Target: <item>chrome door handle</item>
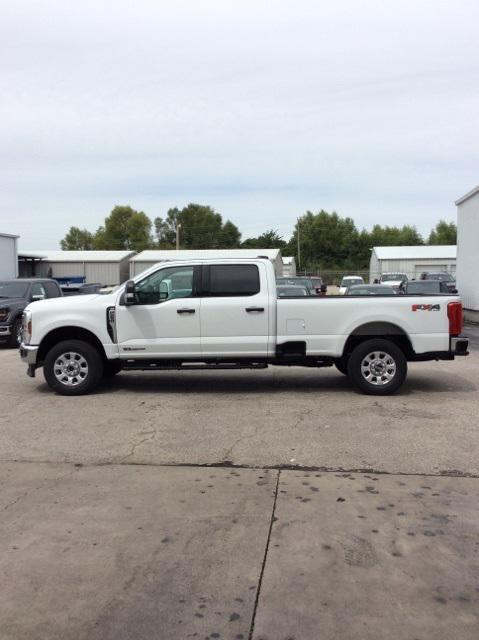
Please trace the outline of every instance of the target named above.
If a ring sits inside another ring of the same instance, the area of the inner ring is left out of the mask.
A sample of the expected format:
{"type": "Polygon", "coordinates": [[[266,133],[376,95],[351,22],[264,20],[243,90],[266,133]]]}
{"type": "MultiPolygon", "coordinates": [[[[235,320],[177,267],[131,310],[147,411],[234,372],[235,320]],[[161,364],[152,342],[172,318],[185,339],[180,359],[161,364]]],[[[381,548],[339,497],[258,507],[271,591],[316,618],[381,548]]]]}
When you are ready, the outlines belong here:
{"type": "Polygon", "coordinates": [[[179,314],[193,314],[195,313],[195,309],[187,308],[181,308],[177,310],[178,315],[179,314]]]}
{"type": "Polygon", "coordinates": [[[251,307],[244,309],[249,313],[253,312],[257,312],[261,313],[264,312],[264,308],[262,307],[251,307]]]}

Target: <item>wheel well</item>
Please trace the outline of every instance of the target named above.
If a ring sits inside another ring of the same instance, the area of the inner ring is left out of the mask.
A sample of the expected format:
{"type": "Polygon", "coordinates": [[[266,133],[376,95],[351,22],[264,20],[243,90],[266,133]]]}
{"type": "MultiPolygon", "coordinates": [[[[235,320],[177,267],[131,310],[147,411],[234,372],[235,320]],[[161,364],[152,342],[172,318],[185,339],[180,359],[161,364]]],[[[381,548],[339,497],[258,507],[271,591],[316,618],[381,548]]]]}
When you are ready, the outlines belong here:
{"type": "Polygon", "coordinates": [[[371,322],[360,326],[353,331],[348,338],[345,344],[343,352],[343,356],[349,356],[356,346],[367,340],[375,338],[381,338],[389,340],[395,343],[403,352],[407,358],[411,357],[414,353],[410,340],[405,331],[395,324],[387,322],[371,322]]]}
{"type": "Polygon", "coordinates": [[[106,355],[102,344],[95,334],[88,330],[80,327],[72,326],[66,326],[51,331],[41,340],[38,356],[38,362],[41,363],[50,349],[56,344],[62,341],[71,339],[82,340],[90,344],[96,348],[104,360],[106,360],[106,355]]]}

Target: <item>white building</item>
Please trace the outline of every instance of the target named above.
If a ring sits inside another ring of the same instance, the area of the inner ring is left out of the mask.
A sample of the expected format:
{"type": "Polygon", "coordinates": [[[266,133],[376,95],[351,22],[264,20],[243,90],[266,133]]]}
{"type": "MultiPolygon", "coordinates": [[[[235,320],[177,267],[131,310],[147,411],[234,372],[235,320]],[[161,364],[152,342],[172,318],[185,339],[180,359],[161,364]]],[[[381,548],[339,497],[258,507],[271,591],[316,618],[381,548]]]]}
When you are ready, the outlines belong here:
{"type": "Polygon", "coordinates": [[[23,276],[51,277],[73,282],[99,283],[103,285],[118,285],[129,278],[129,260],[134,255],[135,251],[104,251],[86,250],[84,251],[30,251],[20,254],[20,264],[23,276]]]}
{"type": "Polygon", "coordinates": [[[457,211],[458,241],[457,270],[457,287],[463,301],[466,312],[465,316],[470,319],[479,320],[479,282],[478,278],[479,270],[479,186],[478,186],[456,201],[457,211]]]}
{"type": "Polygon", "coordinates": [[[295,257],[293,256],[286,256],[288,257],[283,256],[282,258],[283,266],[283,276],[292,276],[290,277],[296,276],[296,268],[295,257]]]}
{"type": "Polygon", "coordinates": [[[226,259],[267,257],[273,263],[277,277],[283,275],[283,264],[280,249],[229,249],[215,250],[146,250],[132,257],[130,261],[130,275],[132,278],[155,264],[160,262],[176,260],[211,259],[226,259]]]}
{"type": "Polygon", "coordinates": [[[2,233],[0,233],[0,279],[10,279],[18,277],[18,263],[17,252],[18,236],[2,233]]]}
{"type": "Polygon", "coordinates": [[[456,268],[456,257],[457,249],[455,245],[422,245],[420,246],[395,246],[373,247],[370,262],[370,282],[380,277],[382,273],[394,272],[406,274],[409,279],[418,278],[423,271],[443,271],[455,274],[456,268]]]}

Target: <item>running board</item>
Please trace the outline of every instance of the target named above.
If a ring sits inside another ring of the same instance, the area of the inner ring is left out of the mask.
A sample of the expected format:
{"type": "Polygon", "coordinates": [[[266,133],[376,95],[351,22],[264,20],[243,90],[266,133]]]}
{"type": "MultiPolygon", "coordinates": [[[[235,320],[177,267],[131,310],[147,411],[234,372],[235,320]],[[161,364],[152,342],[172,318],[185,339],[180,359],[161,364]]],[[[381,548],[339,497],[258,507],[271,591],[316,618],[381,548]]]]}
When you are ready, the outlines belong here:
{"type": "Polygon", "coordinates": [[[135,370],[147,371],[152,370],[159,370],[163,371],[168,370],[219,370],[260,369],[264,369],[268,368],[268,363],[203,363],[200,362],[196,363],[150,363],[130,362],[126,361],[121,369],[130,371],[135,370]]]}

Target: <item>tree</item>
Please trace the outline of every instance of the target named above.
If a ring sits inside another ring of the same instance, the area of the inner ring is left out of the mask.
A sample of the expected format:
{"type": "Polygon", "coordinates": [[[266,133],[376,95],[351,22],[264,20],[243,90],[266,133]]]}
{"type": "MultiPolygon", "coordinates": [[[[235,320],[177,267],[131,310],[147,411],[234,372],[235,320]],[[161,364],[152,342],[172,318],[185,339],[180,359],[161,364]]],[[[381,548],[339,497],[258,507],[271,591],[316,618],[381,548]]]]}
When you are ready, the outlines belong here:
{"type": "Polygon", "coordinates": [[[94,241],[93,234],[87,230],[72,226],[64,238],[60,242],[61,250],[89,250],[93,249],[94,241]]]}
{"type": "Polygon", "coordinates": [[[455,245],[457,242],[457,228],[455,223],[453,222],[448,223],[447,221],[441,219],[433,230],[431,230],[428,240],[428,245],[455,245]]]}
{"type": "Polygon", "coordinates": [[[151,230],[151,222],[144,212],[138,211],[129,206],[124,206],[116,205],[105,221],[104,225],[99,228],[94,237],[94,245],[96,249],[116,250],[120,250],[124,249],[128,250],[141,251],[152,245],[151,230]]]}
{"type": "Polygon", "coordinates": [[[180,244],[183,249],[200,249],[231,248],[238,247],[241,235],[237,227],[229,220],[223,223],[222,216],[211,207],[190,202],[184,209],[172,208],[167,213],[166,218],[157,217],[154,221],[155,229],[158,245],[163,248],[174,248],[176,241],[176,228],[180,224],[180,244]]]}
{"type": "Polygon", "coordinates": [[[242,242],[241,245],[242,248],[263,248],[265,249],[270,248],[274,248],[283,249],[288,245],[279,234],[276,230],[271,229],[265,232],[256,238],[249,238],[242,242]]]}

